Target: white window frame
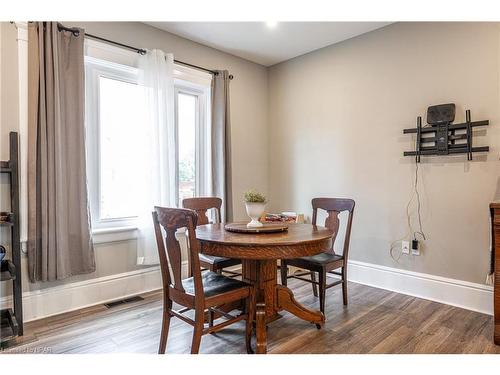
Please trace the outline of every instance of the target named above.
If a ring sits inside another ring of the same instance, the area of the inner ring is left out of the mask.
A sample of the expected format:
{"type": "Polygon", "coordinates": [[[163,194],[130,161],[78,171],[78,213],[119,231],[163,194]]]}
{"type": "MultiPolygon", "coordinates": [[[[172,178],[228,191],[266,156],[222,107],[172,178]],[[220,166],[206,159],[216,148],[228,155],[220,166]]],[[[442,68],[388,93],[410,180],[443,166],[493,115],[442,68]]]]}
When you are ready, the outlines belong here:
{"type": "MultiPolygon", "coordinates": [[[[211,194],[211,188],[210,184],[211,178],[211,158],[209,154],[211,149],[211,104],[211,96],[212,74],[184,66],[179,64],[174,64],[174,73],[175,99],[177,101],[177,93],[182,92],[197,96],[198,114],[197,119],[196,130],[196,185],[195,196],[206,196],[211,194]]],[[[177,103],[175,105],[175,117],[176,139],[178,126],[177,117],[177,103]]],[[[179,202],[178,191],[178,180],[176,182],[176,202],[179,202]]],[[[176,168],[178,168],[178,142],[176,142],[177,146],[176,157],[176,168]]],[[[178,179],[178,170],[176,171],[176,179],[178,179]]]]}
{"type": "Polygon", "coordinates": [[[100,131],[99,127],[100,119],[100,109],[99,105],[100,101],[99,90],[100,78],[105,78],[123,81],[128,83],[137,84],[138,80],[138,73],[137,68],[110,62],[86,56],[85,60],[86,80],[91,80],[92,84],[86,84],[86,116],[87,146],[87,164],[93,166],[88,171],[88,180],[93,182],[89,184],[88,191],[90,203],[90,209],[92,221],[92,227],[96,229],[109,228],[121,228],[135,225],[137,216],[118,218],[102,219],[100,216],[101,208],[100,195],[101,179],[100,170],[101,172],[100,159],[101,155],[100,144],[100,131]]]}
{"type": "MultiPolygon", "coordinates": [[[[137,218],[100,219],[100,159],[99,100],[99,76],[137,84],[138,75],[137,62],[138,54],[104,43],[92,40],[86,40],[85,51],[85,65],[86,79],[92,79],[92,85],[85,85],[86,95],[86,115],[87,159],[89,188],[88,186],[94,243],[121,241],[136,238],[137,218]]],[[[210,141],[210,97],[212,76],[208,73],[203,72],[175,63],[174,69],[175,101],[179,92],[197,96],[198,108],[196,122],[196,158],[195,162],[196,176],[195,196],[201,196],[209,194],[210,186],[208,186],[211,176],[211,167],[208,155],[211,146],[210,141]]],[[[176,202],[179,202],[178,146],[177,131],[177,103],[175,104],[176,162],[176,202]]]]}
{"type": "Polygon", "coordinates": [[[206,183],[208,173],[206,164],[208,147],[207,142],[207,137],[209,133],[207,128],[208,122],[207,115],[207,93],[205,89],[195,88],[191,85],[179,81],[175,86],[175,123],[176,145],[176,195],[176,201],[179,205],[179,189],[180,185],[178,168],[179,164],[178,113],[178,95],[182,94],[194,96],[196,101],[195,148],[195,196],[203,196],[208,194],[206,183]]]}

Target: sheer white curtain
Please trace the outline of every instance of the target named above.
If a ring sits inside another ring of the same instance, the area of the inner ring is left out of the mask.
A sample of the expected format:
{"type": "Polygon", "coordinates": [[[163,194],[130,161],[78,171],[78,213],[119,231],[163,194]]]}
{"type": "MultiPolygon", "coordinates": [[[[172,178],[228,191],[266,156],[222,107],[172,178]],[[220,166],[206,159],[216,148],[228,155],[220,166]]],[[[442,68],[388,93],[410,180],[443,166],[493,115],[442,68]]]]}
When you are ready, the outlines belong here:
{"type": "Polygon", "coordinates": [[[137,244],[138,248],[137,263],[142,265],[155,264],[159,262],[151,214],[155,205],[175,208],[175,149],[174,101],[173,54],[167,54],[160,50],[148,50],[146,54],[140,57],[139,64],[139,84],[144,87],[146,104],[146,112],[143,117],[145,122],[138,124],[143,130],[144,138],[140,141],[145,143],[141,150],[148,150],[137,157],[142,159],[143,170],[136,174],[141,177],[143,195],[141,207],[143,208],[139,218],[138,230],[139,234],[137,244]]]}

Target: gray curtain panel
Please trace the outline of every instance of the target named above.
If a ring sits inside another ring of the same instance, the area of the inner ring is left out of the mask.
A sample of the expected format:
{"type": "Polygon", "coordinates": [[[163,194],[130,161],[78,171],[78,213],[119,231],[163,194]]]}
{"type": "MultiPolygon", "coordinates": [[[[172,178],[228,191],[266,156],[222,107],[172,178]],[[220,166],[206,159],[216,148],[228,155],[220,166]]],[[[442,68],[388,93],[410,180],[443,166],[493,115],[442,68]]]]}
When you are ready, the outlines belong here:
{"type": "Polygon", "coordinates": [[[214,75],[212,82],[212,105],[211,112],[212,116],[211,129],[211,142],[212,148],[211,152],[212,162],[212,195],[219,197],[223,200],[223,205],[221,215],[222,220],[229,222],[233,220],[232,180],[231,163],[231,134],[229,92],[229,74],[227,70],[220,70],[217,75],[214,75]]]}
{"type": "Polygon", "coordinates": [[[84,31],[80,30],[78,37],[67,31],[59,31],[56,22],[37,22],[29,25],[29,114],[28,141],[28,253],[29,275],[31,281],[50,281],[63,279],[74,275],[95,272],[94,250],[91,235],[86,179],[84,111],[85,107],[84,78],[84,31]]]}

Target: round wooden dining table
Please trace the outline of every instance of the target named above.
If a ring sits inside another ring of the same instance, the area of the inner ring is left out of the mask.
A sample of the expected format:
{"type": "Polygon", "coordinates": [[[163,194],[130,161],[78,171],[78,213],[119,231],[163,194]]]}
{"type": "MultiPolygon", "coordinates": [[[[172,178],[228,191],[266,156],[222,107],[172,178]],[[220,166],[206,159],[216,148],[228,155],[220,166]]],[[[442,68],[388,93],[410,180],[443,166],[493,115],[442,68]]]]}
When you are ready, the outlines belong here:
{"type": "Polygon", "coordinates": [[[332,231],[324,227],[308,224],[288,224],[288,230],[277,233],[236,233],[227,231],[222,224],[210,224],[197,226],[196,236],[201,246],[201,252],[208,255],[231,258],[242,259],[242,279],[254,285],[257,292],[255,311],[256,341],[256,353],[267,353],[267,337],[266,330],[267,324],[279,317],[279,311],[285,310],[300,318],[315,324],[319,329],[324,323],[326,317],[319,311],[312,310],[298,303],[294,298],[293,293],[289,288],[277,284],[277,259],[288,259],[314,255],[320,253],[331,246],[332,231]]]}

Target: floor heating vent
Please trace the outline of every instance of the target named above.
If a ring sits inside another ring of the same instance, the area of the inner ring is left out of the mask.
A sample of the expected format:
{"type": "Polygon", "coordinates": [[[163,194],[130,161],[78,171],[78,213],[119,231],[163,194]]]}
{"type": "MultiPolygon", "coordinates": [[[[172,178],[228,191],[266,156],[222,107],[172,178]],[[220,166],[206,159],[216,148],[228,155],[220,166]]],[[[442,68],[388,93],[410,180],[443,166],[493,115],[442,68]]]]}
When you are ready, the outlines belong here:
{"type": "Polygon", "coordinates": [[[124,304],[142,301],[143,299],[142,297],[138,296],[133,296],[135,297],[127,298],[103,304],[108,308],[111,308],[123,305],[124,304]]]}

